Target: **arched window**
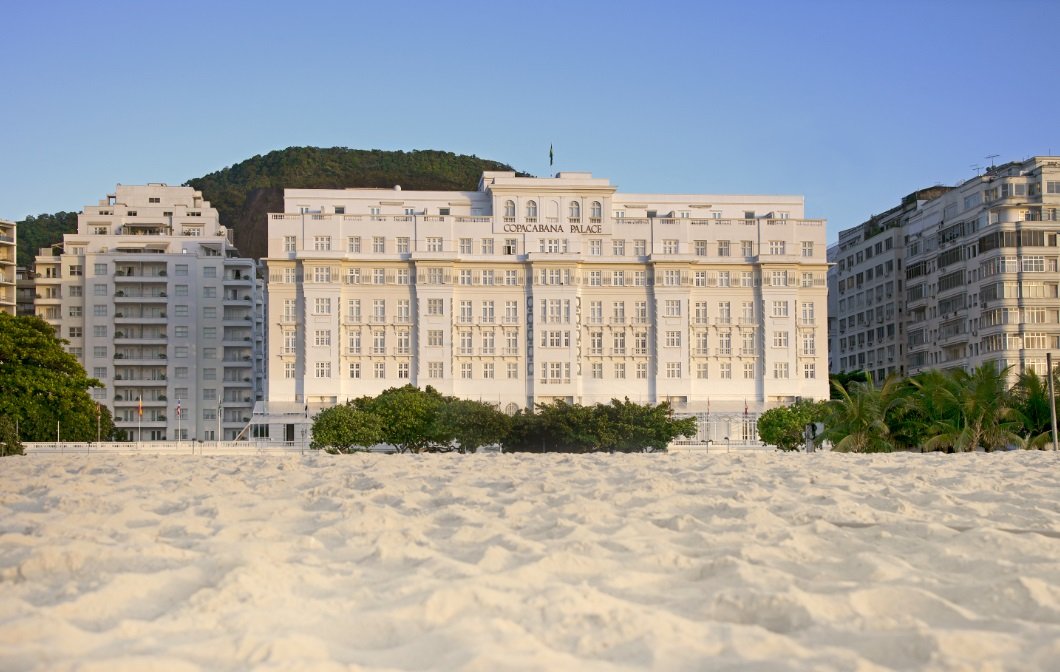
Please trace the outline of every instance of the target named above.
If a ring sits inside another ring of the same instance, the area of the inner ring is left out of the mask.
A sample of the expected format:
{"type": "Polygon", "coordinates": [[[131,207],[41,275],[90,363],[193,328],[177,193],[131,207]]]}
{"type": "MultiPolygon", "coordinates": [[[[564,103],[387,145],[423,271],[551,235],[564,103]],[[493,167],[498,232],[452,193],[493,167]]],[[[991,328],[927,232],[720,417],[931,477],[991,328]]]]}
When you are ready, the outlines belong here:
{"type": "Polygon", "coordinates": [[[505,210],[504,217],[515,217],[515,203],[511,200],[507,200],[505,204],[505,210]]]}
{"type": "Polygon", "coordinates": [[[580,204],[576,201],[571,201],[569,208],[569,215],[571,219],[580,219],[580,204]]]}
{"type": "Polygon", "coordinates": [[[602,217],[602,204],[598,201],[593,201],[591,207],[591,217],[598,219],[602,217]]]}
{"type": "Polygon", "coordinates": [[[532,200],[527,203],[527,211],[526,215],[528,219],[536,219],[538,216],[538,210],[537,205],[535,201],[532,200]]]}
{"type": "Polygon", "coordinates": [[[518,406],[513,402],[507,405],[505,411],[507,415],[512,416],[516,414],[518,410],[518,406]]]}

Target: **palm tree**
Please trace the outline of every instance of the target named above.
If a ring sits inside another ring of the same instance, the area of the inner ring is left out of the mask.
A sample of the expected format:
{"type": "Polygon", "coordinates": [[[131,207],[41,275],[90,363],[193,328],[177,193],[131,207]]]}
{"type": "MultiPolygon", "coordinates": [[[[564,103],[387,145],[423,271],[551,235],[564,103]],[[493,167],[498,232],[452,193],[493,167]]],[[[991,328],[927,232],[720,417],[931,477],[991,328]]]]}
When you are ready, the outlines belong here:
{"type": "Polygon", "coordinates": [[[1011,367],[999,370],[993,362],[985,362],[970,373],[960,369],[944,373],[932,372],[912,381],[918,389],[918,398],[924,418],[929,418],[928,433],[930,437],[924,443],[925,449],[963,452],[983,448],[988,451],[1012,444],[1022,444],[1023,440],[1015,431],[1019,426],[1016,413],[1010,405],[1007,384],[1008,373],[1011,367]]]}
{"type": "Polygon", "coordinates": [[[889,452],[895,449],[889,437],[890,430],[885,421],[885,414],[889,405],[896,399],[897,377],[891,376],[878,388],[870,381],[849,383],[846,389],[838,381],[832,381],[834,399],[827,403],[825,430],[821,438],[832,442],[833,450],[843,452],[889,452]]]}
{"type": "Polygon", "coordinates": [[[1021,426],[1020,431],[1023,437],[1025,448],[1043,448],[1052,441],[1051,426],[1050,403],[1047,381],[1031,370],[1020,375],[1010,391],[1011,403],[1014,412],[1021,426]]]}

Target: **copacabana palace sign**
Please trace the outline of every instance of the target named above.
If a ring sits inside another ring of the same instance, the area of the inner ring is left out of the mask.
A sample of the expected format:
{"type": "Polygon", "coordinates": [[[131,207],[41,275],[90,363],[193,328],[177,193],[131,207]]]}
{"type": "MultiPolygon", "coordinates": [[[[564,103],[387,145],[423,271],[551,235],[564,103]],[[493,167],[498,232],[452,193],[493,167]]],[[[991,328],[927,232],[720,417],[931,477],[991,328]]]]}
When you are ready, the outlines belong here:
{"type": "Polygon", "coordinates": [[[605,232],[602,224],[589,224],[585,225],[575,224],[524,224],[510,223],[502,225],[501,231],[505,233],[536,233],[540,234],[547,233],[567,233],[583,235],[586,234],[596,234],[601,235],[605,232]]]}

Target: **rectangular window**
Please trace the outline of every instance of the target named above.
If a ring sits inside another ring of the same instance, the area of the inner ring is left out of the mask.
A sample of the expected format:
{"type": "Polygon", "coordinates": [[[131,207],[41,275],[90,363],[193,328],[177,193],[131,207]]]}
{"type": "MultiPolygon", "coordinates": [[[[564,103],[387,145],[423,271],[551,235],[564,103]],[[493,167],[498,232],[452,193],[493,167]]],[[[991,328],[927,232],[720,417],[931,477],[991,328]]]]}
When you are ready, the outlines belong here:
{"type": "Polygon", "coordinates": [[[433,316],[440,316],[444,314],[444,299],[427,299],[427,314],[433,316]]]}
{"type": "Polygon", "coordinates": [[[385,252],[385,237],[381,236],[373,236],[373,253],[380,253],[380,254],[385,252]]]}
{"type": "Polygon", "coordinates": [[[331,378],[331,362],[315,362],[315,377],[319,379],[322,378],[331,378]]]}
{"type": "Polygon", "coordinates": [[[331,297],[319,297],[314,300],[314,313],[318,315],[331,315],[331,297]]]}
{"type": "Polygon", "coordinates": [[[773,331],[773,347],[780,348],[787,348],[789,341],[789,332],[785,331],[773,331]]]}
{"type": "Polygon", "coordinates": [[[789,363],[785,362],[776,362],[774,365],[774,379],[789,379],[789,363]]]}
{"type": "Polygon", "coordinates": [[[785,255],[786,245],[785,241],[769,241],[769,255],[785,255]]]}
{"type": "Polygon", "coordinates": [[[801,244],[803,257],[814,257],[814,243],[811,241],[803,241],[801,244]]]}
{"type": "Polygon", "coordinates": [[[514,362],[508,362],[506,368],[506,375],[507,379],[518,379],[518,364],[514,362]]]}
{"type": "Polygon", "coordinates": [[[347,253],[361,253],[361,236],[353,236],[348,238],[347,239],[347,253]]]}
{"type": "Polygon", "coordinates": [[[667,378],[674,379],[681,378],[682,371],[682,367],[680,362],[667,362],[666,366],[667,378]]]}
{"type": "Polygon", "coordinates": [[[816,366],[814,362],[809,362],[804,364],[803,369],[805,379],[816,379],[816,366]]]}
{"type": "Polygon", "coordinates": [[[386,375],[386,362],[375,362],[373,366],[374,374],[375,379],[385,379],[386,375]]]}
{"type": "Polygon", "coordinates": [[[296,247],[296,236],[284,236],[284,252],[295,252],[297,248],[296,247]]]}
{"type": "Polygon", "coordinates": [[[434,379],[439,379],[443,377],[443,362],[428,362],[428,377],[434,379]]]}
{"type": "Polygon", "coordinates": [[[314,236],[314,251],[331,251],[331,236],[314,236]]]}

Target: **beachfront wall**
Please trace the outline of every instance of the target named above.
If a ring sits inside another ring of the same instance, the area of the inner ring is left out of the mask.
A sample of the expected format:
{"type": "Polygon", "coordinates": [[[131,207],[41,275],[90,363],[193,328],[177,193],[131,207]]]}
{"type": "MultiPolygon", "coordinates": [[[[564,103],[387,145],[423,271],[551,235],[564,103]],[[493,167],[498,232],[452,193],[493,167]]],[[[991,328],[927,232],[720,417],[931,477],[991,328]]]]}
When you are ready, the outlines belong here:
{"type": "Polygon", "coordinates": [[[268,393],[257,417],[274,440],[300,440],[305,420],[324,407],[400,385],[432,386],[445,394],[491,402],[507,412],[558,399],[586,405],[624,397],[639,403],[670,402],[678,413],[712,416],[706,434],[752,440],[754,421],[762,410],[804,398],[827,399],[825,222],[805,219],[802,196],[623,194],[605,179],[568,171],[549,178],[516,177],[512,172],[485,173],[476,192],[418,192],[395,189],[285,190],[285,212],[269,214],[268,292],[268,393]],[[735,419],[723,431],[714,427],[722,415],[735,419]]]}

